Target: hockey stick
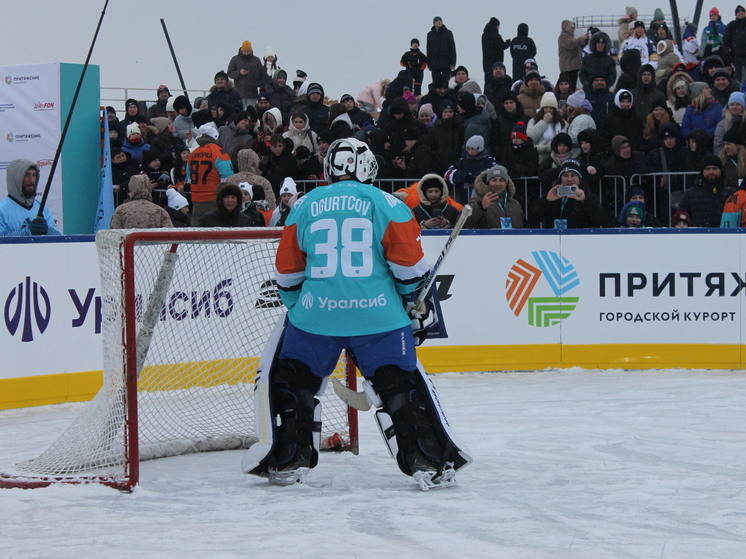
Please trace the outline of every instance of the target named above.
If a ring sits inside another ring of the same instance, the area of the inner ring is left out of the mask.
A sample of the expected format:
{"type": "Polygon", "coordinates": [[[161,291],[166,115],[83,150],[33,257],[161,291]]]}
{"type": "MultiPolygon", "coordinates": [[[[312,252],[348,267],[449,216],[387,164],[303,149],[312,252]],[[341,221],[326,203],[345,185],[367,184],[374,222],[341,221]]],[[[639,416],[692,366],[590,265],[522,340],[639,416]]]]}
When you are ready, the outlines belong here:
{"type": "MultiPolygon", "coordinates": [[[[426,299],[431,289],[433,288],[437,273],[468,218],[472,213],[472,209],[470,205],[465,205],[446,242],[421,289],[413,305],[416,307],[426,299]]],[[[363,392],[358,392],[347,387],[337,380],[332,378],[332,384],[335,394],[345,403],[351,407],[361,411],[366,411],[370,409],[371,404],[377,404],[372,398],[378,398],[371,386],[365,384],[369,381],[364,381],[363,386],[363,392]]]]}
{"type": "Polygon", "coordinates": [[[414,306],[417,306],[425,300],[434,284],[436,277],[438,271],[456,239],[461,231],[466,221],[473,211],[470,205],[464,205],[457,221],[441,251],[439,256],[432,268],[419,293],[414,306]]]}
{"type": "Polygon", "coordinates": [[[136,339],[136,349],[137,377],[139,377],[149,350],[151,340],[169,289],[172,281],[176,262],[178,258],[177,250],[178,244],[173,244],[165,254],[145,311],[143,315],[142,323],[136,339]]]}

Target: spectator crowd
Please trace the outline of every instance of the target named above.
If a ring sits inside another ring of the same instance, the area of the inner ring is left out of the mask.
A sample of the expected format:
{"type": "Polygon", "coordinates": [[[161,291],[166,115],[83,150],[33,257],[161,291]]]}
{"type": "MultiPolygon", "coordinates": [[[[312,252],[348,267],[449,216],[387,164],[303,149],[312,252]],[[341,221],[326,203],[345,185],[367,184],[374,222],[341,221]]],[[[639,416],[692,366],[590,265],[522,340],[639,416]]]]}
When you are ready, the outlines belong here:
{"type": "Polygon", "coordinates": [[[745,224],[746,158],[744,112],[746,108],[746,9],[739,4],[727,24],[715,6],[703,31],[688,23],[678,45],[660,8],[649,22],[640,20],[635,7],[627,6],[613,34],[592,27],[578,30],[570,19],[558,22],[558,65],[555,72],[537,66],[537,49],[526,23],[519,24],[514,38],[502,37],[499,19],[493,17],[483,27],[481,72],[473,60],[466,65],[457,58],[456,37],[437,16],[423,43],[411,38],[393,79],[380,79],[360,92],[329,100],[321,79],[312,79],[300,69],[289,74],[270,47],[259,57],[248,39],[215,75],[208,95],[194,99],[172,94],[166,85],[158,86],[154,103],[128,98],[121,118],[113,107],[107,107],[117,208],[112,227],[179,226],[281,226],[294,201],[306,190],[324,182],[322,159],[335,139],[354,137],[367,143],[376,155],[379,170],[376,185],[391,189],[409,205],[423,228],[451,228],[463,204],[474,207],[466,228],[570,227],[739,226],[745,224]]]}

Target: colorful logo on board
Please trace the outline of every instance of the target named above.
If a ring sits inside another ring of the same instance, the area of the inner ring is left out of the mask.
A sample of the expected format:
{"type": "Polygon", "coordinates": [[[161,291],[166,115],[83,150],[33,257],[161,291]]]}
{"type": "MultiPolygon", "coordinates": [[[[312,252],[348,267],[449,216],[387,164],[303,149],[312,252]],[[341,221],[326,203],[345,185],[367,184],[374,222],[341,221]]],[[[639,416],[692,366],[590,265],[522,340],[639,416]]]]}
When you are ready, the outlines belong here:
{"type": "Polygon", "coordinates": [[[530,258],[517,260],[511,268],[506,279],[506,298],[513,313],[518,317],[524,317],[529,325],[537,327],[553,326],[568,318],[576,308],[579,300],[577,293],[580,283],[580,279],[575,268],[567,259],[552,251],[533,251],[530,258]]]}

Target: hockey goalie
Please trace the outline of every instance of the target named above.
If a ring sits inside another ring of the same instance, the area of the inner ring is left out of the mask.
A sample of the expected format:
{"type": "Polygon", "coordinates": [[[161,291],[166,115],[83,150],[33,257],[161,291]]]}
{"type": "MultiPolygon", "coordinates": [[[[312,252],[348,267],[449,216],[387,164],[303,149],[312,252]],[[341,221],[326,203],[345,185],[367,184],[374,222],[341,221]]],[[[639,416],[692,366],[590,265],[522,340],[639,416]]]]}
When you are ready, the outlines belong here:
{"type": "Polygon", "coordinates": [[[366,398],[378,408],[375,416],[387,446],[402,472],[413,477],[423,490],[455,484],[455,473],[472,461],[466,449],[455,440],[435,389],[416,357],[416,333],[422,333],[433,308],[420,295],[431,272],[420,243],[420,229],[410,210],[398,199],[370,185],[377,172],[376,159],[366,144],[354,139],[340,139],[331,144],[324,162],[325,175],[332,184],[314,189],[295,203],[286,223],[276,257],[276,278],[282,300],[288,310],[286,319],[278,323],[263,356],[255,393],[255,413],[259,442],[250,447],[241,464],[244,472],[267,477],[272,484],[287,485],[303,482],[309,470],[317,465],[320,433],[320,403],[317,397],[344,349],[365,377],[366,398]]]}

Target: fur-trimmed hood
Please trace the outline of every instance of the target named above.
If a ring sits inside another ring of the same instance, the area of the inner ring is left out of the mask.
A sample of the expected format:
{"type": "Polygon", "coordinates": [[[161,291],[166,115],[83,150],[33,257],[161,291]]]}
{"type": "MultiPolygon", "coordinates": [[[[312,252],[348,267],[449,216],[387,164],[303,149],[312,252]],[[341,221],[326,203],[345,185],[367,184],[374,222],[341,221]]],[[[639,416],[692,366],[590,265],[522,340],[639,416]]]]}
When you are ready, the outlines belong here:
{"type": "Polygon", "coordinates": [[[232,183],[223,183],[223,185],[218,188],[215,199],[217,208],[217,213],[222,217],[227,218],[242,212],[242,204],[243,194],[240,187],[232,183]],[[229,195],[232,195],[236,197],[239,202],[232,212],[228,212],[222,202],[224,198],[229,195]]]}
{"type": "Polygon", "coordinates": [[[667,99],[674,99],[675,97],[674,91],[676,83],[682,80],[687,81],[687,86],[693,82],[692,77],[686,72],[675,72],[669,79],[667,83],[667,99]]]}
{"type": "Polygon", "coordinates": [[[449,195],[449,190],[446,181],[440,176],[434,173],[430,173],[423,176],[419,181],[417,190],[419,198],[421,204],[427,206],[431,205],[426,196],[422,188],[423,182],[430,180],[436,180],[442,188],[442,193],[440,201],[441,203],[445,203],[449,195]]]}
{"type": "Polygon", "coordinates": [[[225,87],[221,88],[214,84],[210,87],[209,92],[210,94],[215,93],[219,91],[229,91],[234,88],[233,80],[227,79],[227,82],[225,87]]]}
{"type": "MultiPolygon", "coordinates": [[[[480,197],[483,197],[486,193],[490,191],[490,187],[486,181],[486,177],[488,170],[485,170],[476,177],[474,184],[474,193],[480,197]]],[[[511,178],[509,178],[506,190],[509,198],[514,198],[516,190],[515,184],[511,178]]]]}
{"type": "Polygon", "coordinates": [[[611,46],[611,42],[608,34],[602,31],[598,31],[591,36],[589,40],[589,47],[591,54],[598,55],[602,53],[597,53],[596,48],[596,43],[603,38],[605,47],[604,55],[609,54],[611,46]]]}

